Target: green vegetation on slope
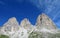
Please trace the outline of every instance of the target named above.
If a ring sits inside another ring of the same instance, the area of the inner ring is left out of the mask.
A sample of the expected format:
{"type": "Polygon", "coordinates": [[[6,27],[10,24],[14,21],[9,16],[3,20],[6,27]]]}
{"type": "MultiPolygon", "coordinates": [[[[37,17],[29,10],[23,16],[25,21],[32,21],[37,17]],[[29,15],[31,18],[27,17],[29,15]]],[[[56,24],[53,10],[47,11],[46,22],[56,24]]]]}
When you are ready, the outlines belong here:
{"type": "Polygon", "coordinates": [[[37,32],[32,32],[29,36],[28,38],[60,38],[60,33],[54,33],[56,34],[51,33],[47,33],[37,32]]]}
{"type": "Polygon", "coordinates": [[[42,35],[42,33],[38,32],[32,32],[29,36],[28,38],[43,38],[42,35]]]}
{"type": "Polygon", "coordinates": [[[9,36],[5,35],[0,35],[0,38],[9,38],[9,36]]]}

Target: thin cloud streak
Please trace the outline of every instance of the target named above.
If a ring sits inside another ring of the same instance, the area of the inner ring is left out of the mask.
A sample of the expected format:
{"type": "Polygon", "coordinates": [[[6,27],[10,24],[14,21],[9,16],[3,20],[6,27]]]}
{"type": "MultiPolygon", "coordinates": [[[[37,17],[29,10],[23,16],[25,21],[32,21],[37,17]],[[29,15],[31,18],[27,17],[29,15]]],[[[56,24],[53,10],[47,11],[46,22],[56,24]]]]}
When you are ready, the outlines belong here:
{"type": "Polygon", "coordinates": [[[38,9],[42,9],[44,13],[45,13],[54,21],[58,21],[56,22],[55,22],[57,26],[60,26],[60,23],[58,19],[60,18],[60,14],[59,16],[60,12],[60,0],[31,0],[31,2],[34,2],[32,3],[36,5],[38,9]]]}

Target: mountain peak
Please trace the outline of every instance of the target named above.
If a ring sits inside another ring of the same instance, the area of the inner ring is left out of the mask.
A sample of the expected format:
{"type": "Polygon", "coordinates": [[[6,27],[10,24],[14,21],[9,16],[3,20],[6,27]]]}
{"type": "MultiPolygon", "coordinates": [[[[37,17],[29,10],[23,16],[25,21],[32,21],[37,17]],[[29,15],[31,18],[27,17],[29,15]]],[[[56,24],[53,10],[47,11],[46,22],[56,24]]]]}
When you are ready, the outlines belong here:
{"type": "Polygon", "coordinates": [[[17,18],[13,17],[8,20],[10,21],[16,21],[16,19],[17,18]]]}
{"type": "Polygon", "coordinates": [[[44,13],[42,13],[41,16],[48,16],[44,13]]]}
{"type": "Polygon", "coordinates": [[[26,29],[30,29],[32,26],[32,25],[28,19],[26,18],[24,18],[21,22],[20,26],[26,29]]]}
{"type": "Polygon", "coordinates": [[[42,18],[44,17],[41,16],[45,16],[47,15],[43,13],[41,14],[37,17],[36,23],[37,21],[36,25],[40,27],[41,27],[42,22],[42,18]]]}
{"type": "Polygon", "coordinates": [[[15,17],[13,17],[9,19],[5,24],[12,24],[10,25],[14,24],[18,24],[18,22],[15,17]]]}
{"type": "Polygon", "coordinates": [[[25,26],[25,24],[30,24],[29,20],[26,18],[24,18],[21,22],[21,24],[19,25],[25,26]]]}
{"type": "Polygon", "coordinates": [[[17,22],[16,18],[14,17],[11,18],[7,21],[11,23],[17,22]]]}
{"type": "MultiPolygon", "coordinates": [[[[10,18],[4,25],[3,27],[1,27],[1,29],[0,29],[0,34],[9,35],[10,38],[29,38],[29,37],[32,38],[38,34],[38,37],[35,38],[40,38],[40,35],[43,35],[44,38],[46,38],[44,35],[46,35],[47,37],[48,38],[48,36],[51,37],[49,36],[50,35],[50,33],[56,33],[59,32],[56,28],[55,25],[53,22],[46,14],[42,13],[41,15],[38,16],[38,18],[37,18],[37,23],[36,23],[36,26],[32,26],[32,24],[30,22],[27,18],[25,18],[21,21],[20,26],[19,26],[18,22],[15,17],[10,18]],[[32,34],[32,36],[29,35],[32,34]],[[36,34],[36,33],[38,33],[36,34]],[[47,34],[47,35],[46,35],[47,34]],[[32,36],[33,36],[33,37],[32,36]]],[[[54,38],[55,38],[55,35],[54,38]]]]}
{"type": "Polygon", "coordinates": [[[56,27],[52,20],[45,14],[43,12],[42,14],[38,16],[36,25],[40,28],[45,27],[43,28],[55,29],[56,29],[56,27]]]}
{"type": "Polygon", "coordinates": [[[10,18],[3,26],[2,29],[6,31],[11,31],[9,32],[14,31],[15,31],[19,30],[19,26],[18,22],[15,17],[10,18]]]}

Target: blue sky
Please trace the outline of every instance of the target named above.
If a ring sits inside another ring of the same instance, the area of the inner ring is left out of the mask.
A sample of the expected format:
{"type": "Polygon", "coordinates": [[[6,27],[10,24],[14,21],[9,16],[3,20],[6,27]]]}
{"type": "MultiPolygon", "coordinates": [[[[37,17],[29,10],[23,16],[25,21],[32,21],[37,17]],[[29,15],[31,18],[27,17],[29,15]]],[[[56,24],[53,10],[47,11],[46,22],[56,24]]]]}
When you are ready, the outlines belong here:
{"type": "Polygon", "coordinates": [[[21,22],[22,19],[27,18],[28,18],[34,26],[35,23],[38,15],[42,13],[42,12],[48,15],[53,21],[57,26],[59,29],[60,27],[60,3],[59,5],[60,1],[58,0],[0,0],[0,26],[4,24],[8,19],[12,17],[16,17],[19,22],[21,22]]]}
{"type": "Polygon", "coordinates": [[[43,10],[39,9],[29,1],[25,0],[27,1],[22,0],[24,1],[20,0],[21,1],[17,0],[1,0],[0,3],[1,1],[0,6],[0,25],[3,25],[8,19],[12,17],[16,17],[19,22],[21,22],[22,19],[27,18],[31,21],[32,24],[36,24],[35,23],[37,17],[42,11],[43,10]]]}

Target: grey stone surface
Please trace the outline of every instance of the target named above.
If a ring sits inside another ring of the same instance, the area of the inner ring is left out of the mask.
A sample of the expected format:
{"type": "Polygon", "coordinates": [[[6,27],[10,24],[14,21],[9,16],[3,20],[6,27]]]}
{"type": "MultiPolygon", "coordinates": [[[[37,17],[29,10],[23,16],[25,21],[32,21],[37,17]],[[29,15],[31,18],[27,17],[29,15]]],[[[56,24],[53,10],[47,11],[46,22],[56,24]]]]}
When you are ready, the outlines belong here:
{"type": "Polygon", "coordinates": [[[20,25],[19,26],[18,22],[15,17],[9,19],[3,26],[3,27],[0,28],[0,36],[2,34],[7,35],[11,38],[60,38],[60,30],[58,30],[56,26],[53,22],[46,14],[42,13],[42,14],[38,16],[36,23],[36,25],[34,26],[30,23],[28,19],[26,18],[21,21],[20,25]]]}

